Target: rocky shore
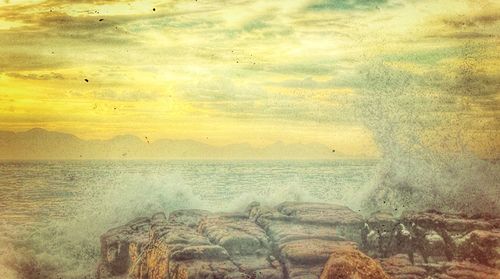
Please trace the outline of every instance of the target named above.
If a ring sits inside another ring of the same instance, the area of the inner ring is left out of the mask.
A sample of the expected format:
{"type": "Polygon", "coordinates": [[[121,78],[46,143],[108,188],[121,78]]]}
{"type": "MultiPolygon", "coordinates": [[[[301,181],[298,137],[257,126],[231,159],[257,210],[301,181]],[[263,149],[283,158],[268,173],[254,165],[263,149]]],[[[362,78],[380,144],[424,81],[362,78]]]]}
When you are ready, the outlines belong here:
{"type": "Polygon", "coordinates": [[[138,218],[125,225],[110,230],[101,236],[101,259],[97,269],[97,277],[101,279],[110,278],[164,279],[211,278],[299,279],[320,278],[408,278],[471,279],[500,278],[500,218],[495,216],[470,216],[442,213],[434,210],[404,213],[397,219],[389,213],[377,212],[366,218],[344,206],[320,203],[285,202],[275,207],[266,207],[252,202],[244,212],[214,213],[202,210],[180,210],[172,212],[167,216],[163,213],[157,213],[150,217],[138,218]]]}

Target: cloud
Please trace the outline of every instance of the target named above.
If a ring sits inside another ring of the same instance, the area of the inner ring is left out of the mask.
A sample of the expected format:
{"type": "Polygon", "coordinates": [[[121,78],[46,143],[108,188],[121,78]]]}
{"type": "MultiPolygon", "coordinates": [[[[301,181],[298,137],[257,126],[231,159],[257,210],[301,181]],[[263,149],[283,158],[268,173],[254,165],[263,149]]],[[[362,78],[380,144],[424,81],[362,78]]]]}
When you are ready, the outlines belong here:
{"type": "Polygon", "coordinates": [[[338,87],[337,86],[334,79],[332,79],[325,81],[317,81],[312,78],[313,77],[308,77],[301,80],[295,79],[290,79],[280,82],[274,83],[270,83],[271,85],[275,85],[290,88],[315,89],[319,89],[332,88],[338,87]]]}
{"type": "Polygon", "coordinates": [[[220,78],[216,79],[204,81],[187,87],[182,95],[183,98],[201,108],[211,110],[215,115],[240,119],[258,119],[307,122],[328,123],[352,123],[356,122],[352,106],[349,105],[356,96],[348,95],[338,95],[320,99],[307,98],[302,94],[296,95],[272,93],[257,84],[235,84],[232,80],[225,78],[220,78]]]}
{"type": "Polygon", "coordinates": [[[30,53],[26,52],[21,52],[10,47],[6,49],[0,49],[0,56],[2,56],[2,59],[0,59],[0,71],[22,71],[29,70],[52,69],[58,69],[67,65],[67,62],[59,57],[54,57],[53,55],[42,53],[38,53],[34,51],[30,53]]]}
{"type": "Polygon", "coordinates": [[[59,5],[77,4],[81,3],[93,5],[101,5],[119,3],[124,3],[135,2],[135,0],[84,0],[45,0],[42,5],[50,6],[59,5]]]}
{"type": "Polygon", "coordinates": [[[367,10],[376,9],[383,5],[388,4],[388,0],[315,0],[307,7],[311,10],[319,11],[324,10],[338,10],[342,11],[343,10],[347,11],[352,10],[367,10]]]}
{"type": "Polygon", "coordinates": [[[460,47],[453,46],[455,47],[439,47],[430,49],[420,50],[401,51],[400,53],[392,53],[384,55],[379,56],[380,59],[387,62],[407,62],[419,64],[430,65],[435,65],[441,61],[447,59],[454,57],[460,54],[460,47]]]}
{"type": "Polygon", "coordinates": [[[474,10],[470,11],[458,12],[447,14],[446,13],[436,16],[433,20],[429,20],[427,24],[429,30],[425,36],[429,38],[445,38],[461,40],[476,40],[480,41],[490,38],[494,38],[498,32],[497,24],[500,20],[500,12],[498,12],[499,7],[498,4],[492,4],[485,1],[484,3],[476,5],[474,10]]]}
{"type": "Polygon", "coordinates": [[[256,101],[264,99],[269,96],[267,92],[257,84],[242,84],[238,85],[228,78],[222,78],[207,79],[200,79],[194,84],[189,84],[185,86],[182,96],[186,99],[193,102],[209,103],[226,102],[233,102],[256,101]]]}
{"type": "Polygon", "coordinates": [[[119,91],[112,89],[105,89],[103,90],[98,90],[89,92],[73,91],[67,93],[66,95],[70,97],[76,97],[83,98],[91,100],[114,101],[123,102],[156,101],[163,97],[163,94],[144,90],[125,90],[119,91]]]}
{"type": "Polygon", "coordinates": [[[481,39],[492,38],[495,36],[491,33],[471,32],[447,32],[449,33],[444,33],[428,35],[427,37],[432,38],[441,38],[460,39],[470,40],[473,39],[481,39]]]}
{"type": "Polygon", "coordinates": [[[96,99],[103,100],[122,101],[126,102],[149,101],[154,101],[159,99],[159,94],[151,92],[141,91],[123,91],[119,93],[112,91],[98,91],[91,93],[92,97],[96,99]]]}
{"type": "Polygon", "coordinates": [[[297,75],[301,76],[308,75],[326,75],[331,74],[337,70],[332,64],[325,60],[321,62],[320,61],[316,62],[309,60],[311,61],[300,61],[288,63],[272,63],[252,64],[248,64],[244,66],[246,69],[261,72],[265,72],[282,74],[289,75],[297,75]]]}
{"type": "Polygon", "coordinates": [[[37,74],[33,73],[25,74],[14,72],[10,73],[6,73],[7,76],[18,79],[33,80],[64,80],[65,78],[62,74],[53,72],[45,74],[37,74]]]}
{"type": "Polygon", "coordinates": [[[496,22],[500,20],[500,12],[496,11],[487,11],[482,14],[468,15],[461,15],[457,16],[449,17],[442,19],[443,23],[451,27],[459,29],[460,28],[475,27],[487,25],[491,25],[496,24],[496,22]]]}
{"type": "Polygon", "coordinates": [[[330,123],[355,124],[360,122],[356,118],[355,109],[349,104],[353,102],[353,96],[342,96],[335,98],[335,102],[330,102],[306,99],[302,96],[276,95],[260,101],[226,102],[211,103],[203,105],[211,109],[215,109],[219,115],[233,118],[275,121],[287,121],[299,123],[330,123]]]}
{"type": "MultiPolygon", "coordinates": [[[[289,121],[300,125],[313,122],[359,124],[362,107],[358,105],[368,99],[374,106],[381,91],[381,107],[393,105],[407,108],[429,122],[438,117],[433,112],[457,112],[465,99],[475,108],[474,117],[491,117],[492,111],[498,107],[498,77],[495,64],[498,58],[493,54],[498,16],[494,9],[483,9],[469,2],[455,5],[448,0],[407,2],[396,0],[304,0],[288,2],[231,0],[227,1],[117,1],[49,0],[2,6],[0,10],[0,70],[15,87],[16,79],[46,80],[62,78],[55,73],[64,73],[65,82],[51,83],[34,89],[55,99],[66,93],[65,98],[88,102],[93,100],[138,102],[147,110],[162,106],[163,91],[171,85],[177,88],[170,93],[179,99],[179,116],[201,111],[209,115],[204,121],[211,124],[229,119],[266,120],[267,124],[276,121],[289,121]],[[468,54],[464,55],[463,47],[471,42],[478,42],[490,48],[471,47],[468,54]],[[469,59],[470,53],[477,53],[483,60],[469,59]],[[90,84],[82,83],[83,75],[91,80],[90,84]],[[401,94],[393,96],[397,102],[392,102],[389,92],[401,94]]],[[[129,121],[117,115],[111,121],[129,121]]],[[[11,96],[20,89],[12,87],[11,96]]],[[[46,113],[51,115],[52,111],[47,104],[46,113]]]]}

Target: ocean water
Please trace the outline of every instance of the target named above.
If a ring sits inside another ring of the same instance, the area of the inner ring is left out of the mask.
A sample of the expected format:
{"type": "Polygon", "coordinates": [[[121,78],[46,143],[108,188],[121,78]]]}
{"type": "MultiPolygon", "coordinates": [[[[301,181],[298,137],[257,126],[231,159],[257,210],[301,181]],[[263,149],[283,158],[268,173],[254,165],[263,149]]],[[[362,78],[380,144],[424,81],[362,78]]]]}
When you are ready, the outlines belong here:
{"type": "Polygon", "coordinates": [[[147,216],[159,211],[167,212],[183,208],[199,208],[215,211],[242,210],[251,200],[271,205],[287,200],[306,201],[318,201],[347,204],[357,211],[359,204],[352,200],[375,176],[377,160],[339,160],[335,161],[32,161],[0,162],[0,278],[12,279],[27,278],[92,278],[96,263],[99,257],[99,236],[111,227],[122,224],[134,217],[147,216]]]}

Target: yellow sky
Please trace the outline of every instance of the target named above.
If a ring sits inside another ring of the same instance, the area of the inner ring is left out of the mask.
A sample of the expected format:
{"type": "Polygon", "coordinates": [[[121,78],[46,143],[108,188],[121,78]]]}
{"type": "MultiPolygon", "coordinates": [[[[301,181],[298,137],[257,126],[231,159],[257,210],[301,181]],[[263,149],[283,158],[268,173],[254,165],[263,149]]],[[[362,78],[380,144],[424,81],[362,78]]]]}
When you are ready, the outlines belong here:
{"type": "Polygon", "coordinates": [[[72,133],[84,139],[107,138],[121,134],[147,135],[151,138],[193,139],[217,145],[244,142],[256,145],[264,145],[280,140],[286,142],[317,142],[333,146],[347,154],[375,154],[383,148],[380,143],[386,133],[409,134],[420,126],[427,142],[455,138],[459,132],[473,151],[485,156],[498,152],[499,108],[499,38],[500,6],[493,1],[424,0],[420,1],[380,0],[347,0],[249,1],[239,0],[217,1],[194,0],[178,1],[114,1],[110,0],[78,1],[72,0],[17,1],[11,0],[0,3],[0,130],[21,131],[36,127],[72,133]]]}

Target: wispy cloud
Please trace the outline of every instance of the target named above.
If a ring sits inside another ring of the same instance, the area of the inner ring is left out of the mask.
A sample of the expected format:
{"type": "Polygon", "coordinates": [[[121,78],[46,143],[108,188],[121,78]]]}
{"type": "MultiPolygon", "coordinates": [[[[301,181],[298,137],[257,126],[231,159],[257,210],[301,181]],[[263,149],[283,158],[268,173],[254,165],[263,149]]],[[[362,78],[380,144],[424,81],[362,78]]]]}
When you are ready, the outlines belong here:
{"type": "Polygon", "coordinates": [[[464,102],[473,107],[471,114],[477,123],[497,116],[498,102],[498,11],[495,1],[451,1],[349,0],[249,1],[241,0],[219,1],[104,1],[39,0],[2,2],[0,10],[0,90],[10,102],[0,109],[1,126],[29,125],[29,121],[44,121],[68,127],[97,127],[101,131],[128,128],[126,124],[140,130],[164,130],[165,136],[189,133],[200,136],[208,130],[226,139],[233,137],[237,125],[276,126],[282,137],[297,135],[293,129],[312,129],[319,134],[325,134],[322,125],[348,125],[358,129],[364,125],[359,104],[375,98],[369,89],[389,90],[403,81],[410,80],[415,91],[400,100],[402,104],[410,100],[421,103],[417,112],[431,121],[435,111],[460,111],[464,102]],[[387,80],[384,75],[372,77],[377,65],[382,65],[387,76],[398,80],[387,80]],[[442,105],[424,108],[429,100],[439,100],[442,105]]]}
{"type": "Polygon", "coordinates": [[[7,73],[6,75],[13,78],[31,80],[63,80],[65,79],[63,75],[62,74],[53,72],[49,73],[39,74],[31,73],[25,74],[14,72],[10,73],[7,73]]]}
{"type": "Polygon", "coordinates": [[[347,10],[345,11],[354,10],[363,10],[378,9],[382,6],[388,4],[389,0],[316,0],[311,2],[308,8],[314,10],[347,10]]]}

